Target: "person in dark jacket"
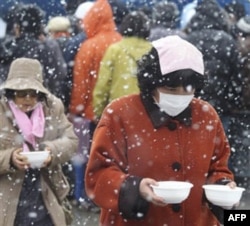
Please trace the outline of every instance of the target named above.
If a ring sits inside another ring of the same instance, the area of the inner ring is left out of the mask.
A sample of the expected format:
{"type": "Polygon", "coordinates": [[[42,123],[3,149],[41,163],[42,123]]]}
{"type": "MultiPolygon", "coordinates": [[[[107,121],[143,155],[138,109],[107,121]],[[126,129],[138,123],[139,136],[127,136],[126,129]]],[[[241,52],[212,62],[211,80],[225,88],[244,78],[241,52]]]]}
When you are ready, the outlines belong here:
{"type": "Polygon", "coordinates": [[[243,86],[241,98],[243,103],[242,108],[237,108],[237,112],[231,117],[230,124],[230,140],[232,147],[236,151],[232,153],[230,161],[232,168],[237,176],[240,182],[243,178],[244,183],[250,183],[250,159],[250,149],[249,151],[250,143],[249,135],[250,133],[250,128],[249,124],[250,120],[250,14],[239,19],[235,27],[235,34],[237,34],[236,38],[241,57],[242,67],[240,71],[243,86]]]}
{"type": "MultiPolygon", "coordinates": [[[[65,1],[51,0],[47,1],[43,0],[0,0],[0,15],[5,17],[8,10],[14,6],[16,6],[22,4],[35,4],[45,12],[46,12],[46,14],[44,18],[46,21],[46,23],[49,19],[51,17],[59,15],[65,15],[67,14],[65,5],[62,3],[65,1]]],[[[67,1],[69,0],[65,0],[67,1]]]]}
{"type": "Polygon", "coordinates": [[[7,42],[2,42],[0,48],[0,62],[1,82],[5,81],[11,62],[17,58],[24,57],[38,59],[44,67],[44,84],[47,89],[51,92],[64,101],[65,85],[66,78],[67,72],[67,68],[60,49],[59,45],[54,41],[50,41],[45,38],[43,34],[43,23],[44,13],[38,6],[31,4],[27,5],[23,4],[14,11],[14,33],[15,37],[7,42]]]}
{"type": "Polygon", "coordinates": [[[150,34],[149,39],[151,41],[158,40],[156,39],[162,38],[168,35],[178,35],[181,37],[185,38],[186,34],[179,29],[180,15],[180,11],[179,11],[176,3],[174,2],[168,2],[163,1],[155,4],[152,10],[152,25],[150,34]]]}
{"type": "Polygon", "coordinates": [[[222,119],[226,131],[227,130],[229,117],[235,109],[240,106],[241,84],[242,82],[239,76],[240,62],[239,53],[236,42],[232,36],[228,32],[229,26],[226,14],[216,1],[212,0],[203,0],[198,3],[195,14],[190,21],[186,28],[187,34],[188,32],[187,40],[193,44],[203,53],[206,72],[205,73],[208,79],[208,82],[203,91],[202,97],[209,102],[215,107],[222,119]]]}
{"type": "MultiPolygon", "coordinates": [[[[202,90],[201,97],[212,104],[220,115],[224,128],[229,138],[236,135],[238,133],[232,125],[239,120],[240,115],[236,114],[242,107],[242,97],[243,81],[240,74],[241,64],[239,51],[236,40],[230,35],[229,30],[228,17],[224,10],[213,0],[203,0],[197,3],[196,13],[192,18],[190,22],[187,26],[188,36],[187,40],[194,44],[203,53],[206,72],[205,72],[208,79],[206,87],[202,90]]],[[[239,171],[232,164],[232,157],[229,162],[231,169],[235,172],[239,171]]],[[[238,141],[230,139],[230,143],[233,149],[238,141]]],[[[239,123],[237,127],[241,127],[239,123]]]]}

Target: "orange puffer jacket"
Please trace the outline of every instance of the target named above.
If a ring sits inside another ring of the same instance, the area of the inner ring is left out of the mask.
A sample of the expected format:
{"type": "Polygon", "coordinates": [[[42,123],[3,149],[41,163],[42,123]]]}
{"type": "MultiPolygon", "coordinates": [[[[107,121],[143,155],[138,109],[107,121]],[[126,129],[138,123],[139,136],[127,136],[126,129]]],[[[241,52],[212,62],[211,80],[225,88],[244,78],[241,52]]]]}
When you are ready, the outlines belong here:
{"type": "Polygon", "coordinates": [[[107,0],[97,0],[92,7],[83,20],[83,24],[85,32],[86,32],[87,38],[82,44],[77,54],[76,54],[73,71],[73,84],[71,98],[70,109],[70,113],[83,116],[90,120],[94,120],[94,116],[92,102],[92,95],[96,82],[101,60],[105,52],[109,45],[118,41],[123,37],[116,31],[116,26],[114,22],[111,8],[107,0]]]}

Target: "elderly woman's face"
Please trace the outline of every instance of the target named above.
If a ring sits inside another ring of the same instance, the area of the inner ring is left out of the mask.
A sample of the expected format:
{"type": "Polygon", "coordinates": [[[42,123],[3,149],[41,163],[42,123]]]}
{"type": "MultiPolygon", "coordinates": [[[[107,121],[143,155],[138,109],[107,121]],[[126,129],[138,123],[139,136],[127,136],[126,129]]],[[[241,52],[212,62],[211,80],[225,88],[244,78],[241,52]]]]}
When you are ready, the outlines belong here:
{"type": "Polygon", "coordinates": [[[14,93],[14,98],[13,100],[17,106],[18,106],[20,110],[24,112],[28,112],[32,110],[34,108],[38,101],[38,92],[35,90],[29,89],[27,90],[16,90],[14,93]]]}

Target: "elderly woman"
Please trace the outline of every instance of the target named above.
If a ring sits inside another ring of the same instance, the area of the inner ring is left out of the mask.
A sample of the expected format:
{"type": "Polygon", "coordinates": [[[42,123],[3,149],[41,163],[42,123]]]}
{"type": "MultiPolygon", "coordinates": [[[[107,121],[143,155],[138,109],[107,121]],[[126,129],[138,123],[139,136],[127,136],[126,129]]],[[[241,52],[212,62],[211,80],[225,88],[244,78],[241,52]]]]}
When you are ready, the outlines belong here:
{"type": "Polygon", "coordinates": [[[66,218],[63,209],[62,204],[69,191],[69,185],[62,171],[61,164],[69,160],[75,151],[78,143],[72,126],[65,116],[62,102],[48,91],[42,84],[42,67],[39,61],[32,59],[24,58],[20,58],[13,61],[10,68],[7,80],[0,88],[2,96],[0,102],[0,206],[0,226],[10,225],[16,225],[20,226],[27,225],[43,225],[50,226],[55,225],[66,226],[66,218]],[[20,153],[47,149],[50,153],[48,157],[40,168],[32,168],[27,158],[20,153]]]}
{"type": "Polygon", "coordinates": [[[191,44],[177,36],[168,36],[154,42],[151,51],[143,56],[138,65],[138,82],[140,89],[140,94],[132,94],[115,100],[106,107],[95,131],[88,164],[85,176],[87,192],[89,196],[101,209],[100,226],[161,226],[165,225],[172,226],[220,226],[219,222],[211,210],[201,187],[205,184],[226,184],[232,188],[236,186],[232,172],[228,168],[228,158],[230,154],[230,148],[219,117],[215,110],[209,103],[194,97],[195,92],[199,91],[204,83],[204,65],[201,52],[191,44]],[[151,185],[158,185],[158,181],[173,181],[189,181],[194,185],[188,198],[180,204],[166,203],[163,198],[156,195],[153,191],[151,185]]]}

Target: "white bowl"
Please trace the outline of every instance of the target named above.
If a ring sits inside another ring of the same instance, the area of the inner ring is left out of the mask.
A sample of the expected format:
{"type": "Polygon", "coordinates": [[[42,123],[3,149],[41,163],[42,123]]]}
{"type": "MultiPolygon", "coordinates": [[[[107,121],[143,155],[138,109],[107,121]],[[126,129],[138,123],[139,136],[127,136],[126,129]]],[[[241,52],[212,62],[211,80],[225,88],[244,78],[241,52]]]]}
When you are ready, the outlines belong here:
{"type": "Polygon", "coordinates": [[[151,185],[155,194],[160,197],[164,198],[165,202],[169,204],[175,204],[183,202],[186,198],[187,199],[190,193],[190,191],[193,186],[193,184],[188,182],[178,181],[160,181],[159,180],[158,185],[159,186],[151,185]]]}
{"type": "Polygon", "coordinates": [[[223,207],[231,207],[240,201],[243,191],[245,191],[245,188],[240,187],[232,188],[226,185],[204,185],[202,186],[205,191],[205,194],[207,198],[212,204],[223,207]]]}
{"type": "Polygon", "coordinates": [[[20,154],[26,156],[28,158],[28,162],[29,162],[31,168],[41,168],[44,162],[48,157],[50,152],[45,150],[46,151],[40,151],[24,152],[20,152],[20,154]]]}

